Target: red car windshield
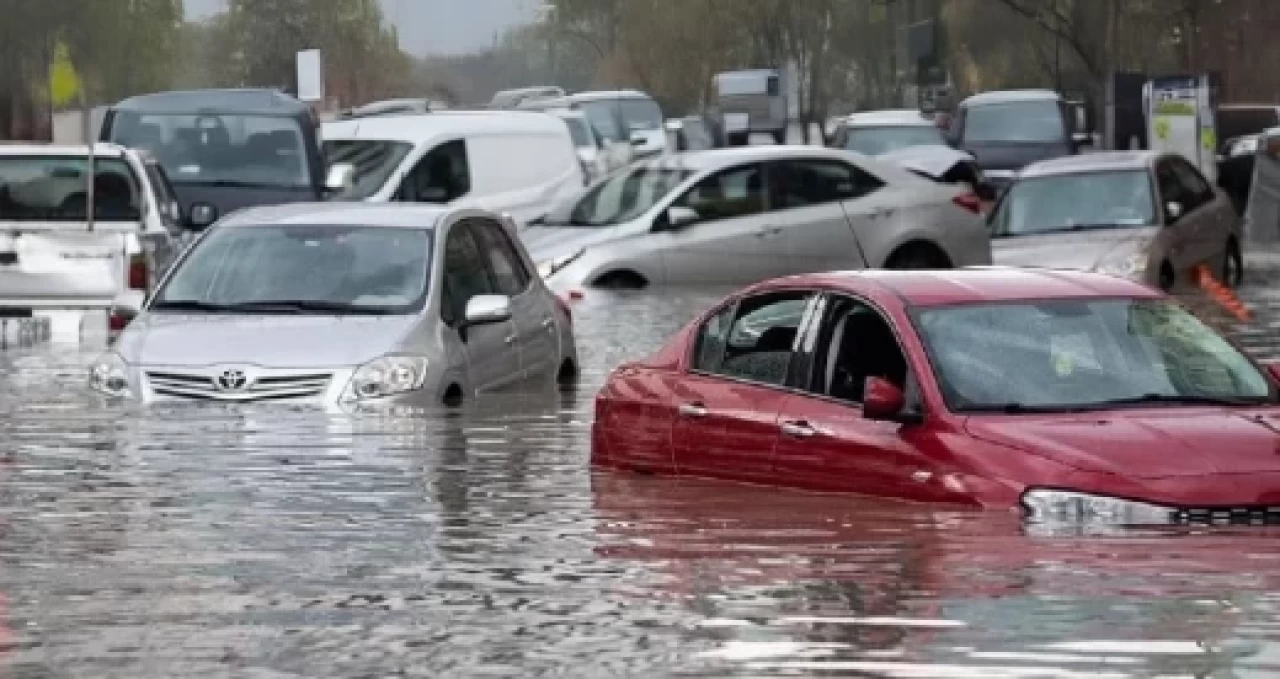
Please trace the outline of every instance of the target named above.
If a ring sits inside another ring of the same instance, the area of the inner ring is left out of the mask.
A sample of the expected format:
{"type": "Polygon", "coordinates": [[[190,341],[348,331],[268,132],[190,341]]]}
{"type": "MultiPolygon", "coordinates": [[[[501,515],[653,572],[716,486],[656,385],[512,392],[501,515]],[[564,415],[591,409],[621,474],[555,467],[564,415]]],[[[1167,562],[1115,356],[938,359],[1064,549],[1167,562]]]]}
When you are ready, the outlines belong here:
{"type": "Polygon", "coordinates": [[[971,304],[917,310],[913,315],[949,407],[955,412],[1011,412],[1105,408],[1148,403],[1261,403],[1273,400],[1269,381],[1245,356],[1209,327],[1176,304],[1158,300],[1114,299],[1106,300],[1056,300],[1019,303],[971,304]]]}

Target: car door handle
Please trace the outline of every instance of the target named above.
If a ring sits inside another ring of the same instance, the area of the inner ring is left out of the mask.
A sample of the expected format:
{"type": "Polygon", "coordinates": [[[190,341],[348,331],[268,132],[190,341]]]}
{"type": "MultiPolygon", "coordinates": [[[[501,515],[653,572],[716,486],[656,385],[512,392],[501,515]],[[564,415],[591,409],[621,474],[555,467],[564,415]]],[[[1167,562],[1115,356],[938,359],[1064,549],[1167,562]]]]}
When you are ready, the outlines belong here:
{"type": "Polygon", "coordinates": [[[555,329],[555,321],[551,318],[547,318],[542,321],[542,327],[550,331],[555,329]]]}
{"type": "Polygon", "coordinates": [[[777,226],[773,227],[766,227],[757,233],[757,237],[764,238],[777,236],[782,233],[784,227],[777,226]]]}
{"type": "Polygon", "coordinates": [[[698,418],[707,416],[708,412],[705,406],[700,403],[686,403],[679,406],[678,411],[681,416],[698,418]]]}
{"type": "Polygon", "coordinates": [[[876,209],[871,212],[871,217],[875,219],[892,216],[894,214],[894,210],[886,208],[882,208],[880,209],[876,209]]]}
{"type": "Polygon", "coordinates": [[[784,422],[781,426],[782,433],[788,437],[800,439],[805,439],[814,437],[818,435],[818,431],[805,422],[794,421],[792,422],[784,422]]]}
{"type": "Polygon", "coordinates": [[[514,344],[517,340],[517,335],[511,335],[504,338],[504,343],[508,345],[514,344]]]}

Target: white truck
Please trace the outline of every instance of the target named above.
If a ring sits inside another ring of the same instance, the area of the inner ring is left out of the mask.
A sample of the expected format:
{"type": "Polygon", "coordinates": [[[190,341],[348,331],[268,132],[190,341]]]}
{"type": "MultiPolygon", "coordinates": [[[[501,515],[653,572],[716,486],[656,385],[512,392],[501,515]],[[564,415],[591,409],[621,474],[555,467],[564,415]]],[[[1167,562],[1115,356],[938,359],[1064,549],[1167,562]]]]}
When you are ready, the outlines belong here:
{"type": "Polygon", "coordinates": [[[181,211],[162,167],[144,152],[104,143],[88,146],[32,144],[0,144],[0,319],[27,318],[50,312],[78,312],[77,323],[95,316],[106,317],[109,332],[121,330],[125,320],[110,313],[116,301],[126,295],[146,295],[183,242],[181,211]]]}

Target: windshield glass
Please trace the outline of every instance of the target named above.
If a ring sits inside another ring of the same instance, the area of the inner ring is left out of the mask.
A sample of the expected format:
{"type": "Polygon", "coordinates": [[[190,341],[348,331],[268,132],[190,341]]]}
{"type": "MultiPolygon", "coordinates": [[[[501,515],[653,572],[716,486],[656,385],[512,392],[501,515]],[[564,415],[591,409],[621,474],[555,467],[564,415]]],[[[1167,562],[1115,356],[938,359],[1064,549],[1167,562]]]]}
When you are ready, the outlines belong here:
{"type": "Polygon", "coordinates": [[[111,142],[148,150],[160,161],[174,184],[199,183],[229,183],[263,186],[302,188],[311,186],[302,130],[297,120],[285,117],[225,114],[167,114],[120,111],[112,125],[111,142]]]}
{"type": "MultiPolygon", "coordinates": [[[[0,156],[0,221],[78,221],[87,219],[88,156],[0,156]]],[[[94,162],[94,189],[95,219],[103,221],[136,221],[140,219],[139,182],[127,163],[119,158],[96,158],[94,162]]]]}
{"type": "Polygon", "coordinates": [[[1014,236],[1089,228],[1116,228],[1153,226],[1157,223],[1151,185],[1146,170],[1126,170],[1121,171],[1082,173],[1018,180],[1008,191],[993,222],[993,236],[1014,236]]]}
{"type": "Polygon", "coordinates": [[[422,309],[427,291],[432,234],[424,229],[342,226],[273,225],[217,229],[199,242],[158,294],[152,308],[159,310],[186,305],[233,306],[272,302],[297,302],[350,307],[353,311],[376,310],[391,313],[411,313],[422,309]]]}
{"type": "Polygon", "coordinates": [[[630,98],[620,100],[619,104],[624,123],[630,131],[641,130],[657,130],[663,127],[663,115],[657,104],[649,99],[640,99],[630,98]]]}
{"type": "Polygon", "coordinates": [[[1001,304],[978,304],[925,309],[913,313],[947,403],[956,412],[1006,409],[1011,405],[1033,409],[1108,407],[1108,402],[1135,399],[1222,399],[1257,402],[1270,399],[1269,381],[1233,346],[1179,305],[1160,300],[1121,299],[1117,300],[1062,300],[1001,304]]]}
{"type": "Polygon", "coordinates": [[[877,155],[909,147],[924,145],[945,145],[945,141],[940,130],[935,126],[914,125],[916,126],[869,127],[853,127],[849,128],[845,145],[846,149],[869,155],[877,155]]]}
{"type": "Polygon", "coordinates": [[[326,140],[322,146],[327,168],[340,163],[346,163],[354,165],[356,169],[354,183],[351,189],[336,195],[335,198],[343,200],[364,200],[377,193],[413,147],[410,143],[375,140],[326,140]]]}
{"type": "Polygon", "coordinates": [[[597,101],[580,104],[580,108],[585,114],[589,122],[601,138],[612,141],[622,141],[624,137],[616,113],[616,101],[597,101]]]}
{"type": "Polygon", "coordinates": [[[588,131],[585,120],[578,118],[564,118],[565,121],[575,145],[580,148],[596,148],[588,131]]]}
{"type": "Polygon", "coordinates": [[[694,173],[690,170],[660,167],[637,166],[612,177],[592,188],[579,198],[569,202],[550,214],[545,221],[548,225],[590,227],[607,226],[622,223],[636,218],[645,213],[694,173]]]}
{"type": "Polygon", "coordinates": [[[994,104],[986,104],[969,107],[964,114],[963,141],[975,143],[990,142],[1053,143],[1060,144],[1065,143],[1066,132],[1065,123],[1057,102],[1050,100],[1039,100],[994,104]]]}

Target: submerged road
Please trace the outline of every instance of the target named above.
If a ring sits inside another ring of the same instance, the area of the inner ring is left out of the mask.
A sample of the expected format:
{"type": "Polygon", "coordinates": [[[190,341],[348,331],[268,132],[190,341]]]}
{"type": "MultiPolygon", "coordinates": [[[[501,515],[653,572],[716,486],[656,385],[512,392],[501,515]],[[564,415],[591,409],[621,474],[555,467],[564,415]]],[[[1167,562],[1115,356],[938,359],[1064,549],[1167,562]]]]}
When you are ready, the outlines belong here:
{"type": "MultiPolygon", "coordinates": [[[[589,472],[587,464],[591,397],[610,367],[654,348],[723,291],[593,294],[574,307],[584,362],[583,384],[576,392],[490,402],[463,412],[411,417],[334,418],[282,409],[172,408],[148,412],[99,406],[84,391],[85,369],[97,349],[49,344],[0,354],[0,677],[523,677],[806,676],[820,673],[910,677],[1003,676],[1274,676],[1280,668],[1280,532],[1266,528],[1085,536],[1036,534],[1006,515],[941,512],[884,502],[589,472]]],[[[1236,323],[1198,295],[1190,300],[1262,357],[1280,357],[1280,258],[1255,257],[1243,297],[1257,313],[1252,323],[1236,323]]]]}

